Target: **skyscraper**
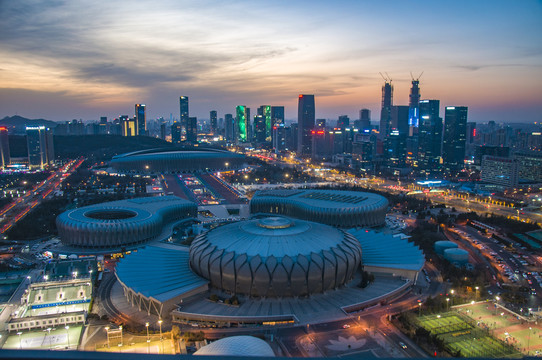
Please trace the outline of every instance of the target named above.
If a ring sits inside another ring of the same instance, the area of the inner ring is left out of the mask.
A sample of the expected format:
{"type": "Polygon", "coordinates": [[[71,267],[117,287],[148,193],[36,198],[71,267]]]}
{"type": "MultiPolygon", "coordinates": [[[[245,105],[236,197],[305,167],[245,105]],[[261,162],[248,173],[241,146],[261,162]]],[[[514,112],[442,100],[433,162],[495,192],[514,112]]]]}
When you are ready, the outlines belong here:
{"type": "Polygon", "coordinates": [[[382,103],[380,119],[380,138],[383,139],[387,137],[390,132],[391,112],[391,108],[393,104],[393,87],[391,84],[391,79],[385,81],[385,83],[382,87],[382,103]]]}
{"type": "Polygon", "coordinates": [[[225,114],[224,123],[225,121],[225,135],[226,141],[231,142],[235,142],[236,136],[235,125],[235,121],[232,114],[225,114]]]}
{"type": "Polygon", "coordinates": [[[406,159],[406,140],[408,136],[408,124],[409,106],[392,106],[390,112],[389,133],[386,139],[386,158],[396,165],[403,165],[406,159]]]}
{"type": "Polygon", "coordinates": [[[146,122],[146,106],[143,104],[136,104],[135,107],[136,130],[136,135],[143,136],[147,135],[146,134],[147,127],[146,122]]]}
{"type": "Polygon", "coordinates": [[[264,115],[259,114],[254,117],[254,140],[258,143],[262,143],[266,142],[266,127],[267,123],[266,118],[264,115]]]}
{"type": "Polygon", "coordinates": [[[371,128],[370,119],[370,110],[368,109],[361,109],[360,112],[360,130],[365,131],[363,130],[367,130],[371,128]]]}
{"type": "Polygon", "coordinates": [[[311,150],[312,145],[311,136],[311,132],[314,128],[315,122],[315,104],[314,95],[306,95],[300,94],[298,101],[298,137],[297,152],[298,156],[311,156],[312,151],[311,150]]]}
{"type": "Polygon", "coordinates": [[[272,107],[268,105],[263,105],[259,107],[257,111],[257,115],[260,115],[264,117],[265,123],[265,135],[266,141],[271,141],[272,131],[272,127],[273,123],[272,118],[272,110],[271,112],[272,107]]]}
{"type": "Polygon", "coordinates": [[[440,100],[421,100],[419,103],[419,114],[420,116],[418,132],[418,164],[421,169],[436,170],[440,167],[440,163],[442,139],[442,130],[443,126],[442,119],[439,115],[440,100]]]}
{"type": "Polygon", "coordinates": [[[409,121],[408,125],[414,128],[418,128],[419,124],[419,106],[420,96],[419,79],[412,79],[412,85],[410,90],[409,99],[409,121]]]}
{"type": "Polygon", "coordinates": [[[0,126],[0,168],[4,169],[6,166],[10,164],[10,155],[9,142],[8,131],[7,127],[3,126],[0,126]]]}
{"type": "Polygon", "coordinates": [[[350,120],[348,116],[346,115],[342,115],[338,117],[337,126],[339,128],[344,130],[346,128],[350,126],[350,120]]]}
{"type": "Polygon", "coordinates": [[[193,144],[197,143],[197,132],[198,134],[197,127],[197,117],[190,117],[188,118],[186,135],[186,141],[191,143],[193,144]]]}
{"type": "Polygon", "coordinates": [[[250,124],[250,108],[243,105],[236,107],[236,122],[237,142],[240,143],[249,142],[251,137],[250,124]]]}
{"type": "Polygon", "coordinates": [[[180,122],[175,121],[172,125],[171,128],[171,132],[172,142],[173,144],[177,144],[181,143],[182,140],[181,139],[182,128],[180,122]]]}
{"type": "Polygon", "coordinates": [[[53,145],[52,140],[52,134],[51,130],[46,128],[43,126],[26,126],[27,141],[28,155],[29,169],[42,169],[50,162],[52,162],[53,150],[51,149],[53,145]],[[47,132],[51,132],[51,134],[47,134],[47,132]]]}
{"type": "Polygon", "coordinates": [[[189,98],[186,96],[180,96],[180,114],[181,136],[181,140],[185,139],[188,121],[189,113],[189,98]]]}
{"type": "Polygon", "coordinates": [[[210,110],[210,121],[211,131],[213,134],[214,135],[218,135],[217,112],[216,110],[212,110],[211,112],[210,110]]]}
{"type": "Polygon", "coordinates": [[[448,106],[445,110],[445,119],[442,150],[443,162],[447,170],[451,171],[456,170],[463,166],[465,157],[466,133],[467,116],[468,108],[463,106],[448,106]]]}

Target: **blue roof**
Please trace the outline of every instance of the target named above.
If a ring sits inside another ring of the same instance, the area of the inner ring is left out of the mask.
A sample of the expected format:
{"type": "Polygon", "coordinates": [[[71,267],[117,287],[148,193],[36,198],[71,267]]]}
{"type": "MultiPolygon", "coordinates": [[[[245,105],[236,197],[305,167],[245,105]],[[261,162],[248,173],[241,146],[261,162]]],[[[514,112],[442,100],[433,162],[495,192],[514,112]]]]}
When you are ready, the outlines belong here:
{"type": "Polygon", "coordinates": [[[189,255],[188,248],[170,245],[159,244],[159,245],[148,246],[129,255],[120,261],[116,268],[116,273],[119,280],[134,291],[148,298],[152,298],[157,300],[163,302],[207,284],[209,282],[191,271],[189,265],[189,255]]]}
{"type": "Polygon", "coordinates": [[[362,230],[352,229],[347,232],[355,236],[361,244],[362,250],[362,264],[368,266],[391,268],[420,271],[425,263],[425,258],[423,252],[413,243],[399,236],[394,236],[390,234],[361,229],[362,230]]]}

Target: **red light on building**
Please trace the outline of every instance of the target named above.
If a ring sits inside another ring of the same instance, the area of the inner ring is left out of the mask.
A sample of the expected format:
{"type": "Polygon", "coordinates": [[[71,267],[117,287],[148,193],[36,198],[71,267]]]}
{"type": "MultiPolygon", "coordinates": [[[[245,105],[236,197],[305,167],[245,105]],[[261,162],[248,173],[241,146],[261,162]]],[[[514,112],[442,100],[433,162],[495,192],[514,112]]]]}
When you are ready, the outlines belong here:
{"type": "Polygon", "coordinates": [[[313,129],[311,132],[312,136],[313,135],[316,133],[313,129]]]}
{"type": "Polygon", "coordinates": [[[472,133],[473,137],[476,137],[476,128],[473,129],[473,135],[472,133]]]}
{"type": "Polygon", "coordinates": [[[8,128],[4,126],[0,126],[0,131],[6,131],[7,129],[8,128]]]}
{"type": "Polygon", "coordinates": [[[273,126],[273,130],[276,130],[277,128],[277,126],[273,126]]]}
{"type": "Polygon", "coordinates": [[[317,131],[317,134],[322,135],[324,134],[324,131],[317,131]]]}
{"type": "Polygon", "coordinates": [[[304,96],[301,94],[300,93],[299,98],[302,98],[304,96]]]}

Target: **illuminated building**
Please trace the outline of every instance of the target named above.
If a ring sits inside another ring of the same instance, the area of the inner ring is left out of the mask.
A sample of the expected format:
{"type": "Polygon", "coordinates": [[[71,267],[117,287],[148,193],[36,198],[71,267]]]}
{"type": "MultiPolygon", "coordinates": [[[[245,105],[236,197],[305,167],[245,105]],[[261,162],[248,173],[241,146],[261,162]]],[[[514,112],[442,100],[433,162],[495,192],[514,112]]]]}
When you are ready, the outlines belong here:
{"type": "Polygon", "coordinates": [[[172,124],[171,129],[172,143],[177,144],[181,143],[182,140],[181,139],[182,127],[180,123],[180,122],[177,122],[177,121],[172,124]]]}
{"type": "Polygon", "coordinates": [[[408,123],[409,127],[414,128],[418,128],[419,124],[419,106],[420,96],[419,79],[412,79],[412,85],[409,96],[409,118],[408,123]]]}
{"type": "Polygon", "coordinates": [[[236,136],[236,126],[235,121],[232,114],[225,114],[225,120],[224,118],[225,124],[225,135],[226,141],[231,142],[235,142],[236,136]]]}
{"type": "Polygon", "coordinates": [[[408,106],[391,106],[390,119],[389,125],[390,125],[389,133],[386,139],[386,158],[391,161],[395,165],[404,165],[406,158],[406,140],[408,136],[408,132],[409,128],[408,124],[409,108],[408,106]]]}
{"type": "Polygon", "coordinates": [[[350,120],[348,116],[346,115],[340,115],[337,122],[337,128],[339,128],[343,130],[348,127],[350,126],[350,120]]]}
{"type": "Polygon", "coordinates": [[[519,180],[519,164],[518,160],[514,158],[491,156],[486,155],[482,157],[481,168],[481,180],[488,183],[502,186],[506,188],[514,188],[518,186],[519,180]]]}
{"type": "Polygon", "coordinates": [[[285,148],[284,113],[284,106],[272,106],[271,109],[272,131],[272,136],[271,134],[273,147],[276,153],[277,153],[285,148]]]}
{"type": "Polygon", "coordinates": [[[136,104],[135,107],[135,113],[136,131],[136,135],[142,136],[146,135],[147,128],[146,119],[146,106],[143,104],[136,104]]]}
{"type": "Polygon", "coordinates": [[[359,129],[363,131],[364,130],[366,130],[371,129],[370,116],[370,110],[368,109],[361,109],[360,112],[360,122],[359,129]]]}
{"type": "Polygon", "coordinates": [[[298,156],[310,156],[312,152],[311,149],[312,144],[311,137],[311,132],[315,125],[315,104],[314,95],[306,95],[300,94],[298,101],[298,135],[297,152],[298,156]]]}
{"type": "Polygon", "coordinates": [[[466,133],[466,129],[468,108],[463,106],[448,106],[445,110],[445,119],[443,139],[442,152],[443,161],[445,168],[449,171],[457,170],[463,166],[465,157],[466,133]]]}
{"type": "Polygon", "coordinates": [[[272,131],[273,120],[272,117],[272,107],[268,105],[263,105],[259,107],[257,111],[257,115],[259,115],[263,117],[265,122],[265,137],[266,141],[271,141],[272,131]]]}
{"type": "Polygon", "coordinates": [[[48,164],[53,161],[54,154],[52,132],[51,130],[42,126],[26,126],[27,141],[28,155],[29,169],[43,169],[48,164]]]}
{"type": "Polygon", "coordinates": [[[237,139],[236,139],[238,143],[242,143],[249,142],[251,137],[250,125],[249,121],[250,117],[250,108],[242,105],[236,107],[236,120],[237,139]]]}
{"type": "Polygon", "coordinates": [[[189,98],[186,96],[180,96],[180,114],[181,136],[181,140],[184,140],[186,133],[189,115],[189,98]]]}
{"type": "Polygon", "coordinates": [[[10,164],[10,157],[9,140],[8,131],[7,127],[3,126],[0,126],[0,168],[4,169],[6,166],[10,164]]]}
{"type": "Polygon", "coordinates": [[[258,143],[264,143],[266,140],[266,124],[267,122],[265,116],[259,114],[254,117],[254,140],[258,143]]]}
{"type": "Polygon", "coordinates": [[[216,110],[212,110],[211,112],[210,110],[210,120],[211,132],[214,134],[212,135],[216,135],[218,134],[217,119],[217,112],[216,110]]]}
{"type": "Polygon", "coordinates": [[[124,115],[120,116],[119,120],[121,127],[122,135],[125,136],[137,136],[137,126],[135,118],[129,118],[128,115],[124,115]]]}
{"type": "Polygon", "coordinates": [[[442,119],[439,115],[440,100],[421,100],[419,103],[420,118],[418,132],[418,164],[419,168],[427,170],[435,170],[439,168],[440,164],[442,140],[442,127],[443,129],[442,119]]]}

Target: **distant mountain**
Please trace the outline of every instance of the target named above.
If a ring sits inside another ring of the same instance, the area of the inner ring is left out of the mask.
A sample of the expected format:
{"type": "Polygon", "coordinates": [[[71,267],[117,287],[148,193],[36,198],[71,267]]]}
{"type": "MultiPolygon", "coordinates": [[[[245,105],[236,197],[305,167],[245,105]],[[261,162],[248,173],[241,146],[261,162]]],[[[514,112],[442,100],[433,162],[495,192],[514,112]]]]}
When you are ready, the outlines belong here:
{"type": "Polygon", "coordinates": [[[29,119],[18,115],[12,116],[7,116],[0,120],[0,126],[5,126],[9,128],[11,133],[17,134],[24,133],[26,126],[45,126],[50,128],[54,128],[57,124],[56,122],[44,119],[29,119]]]}

